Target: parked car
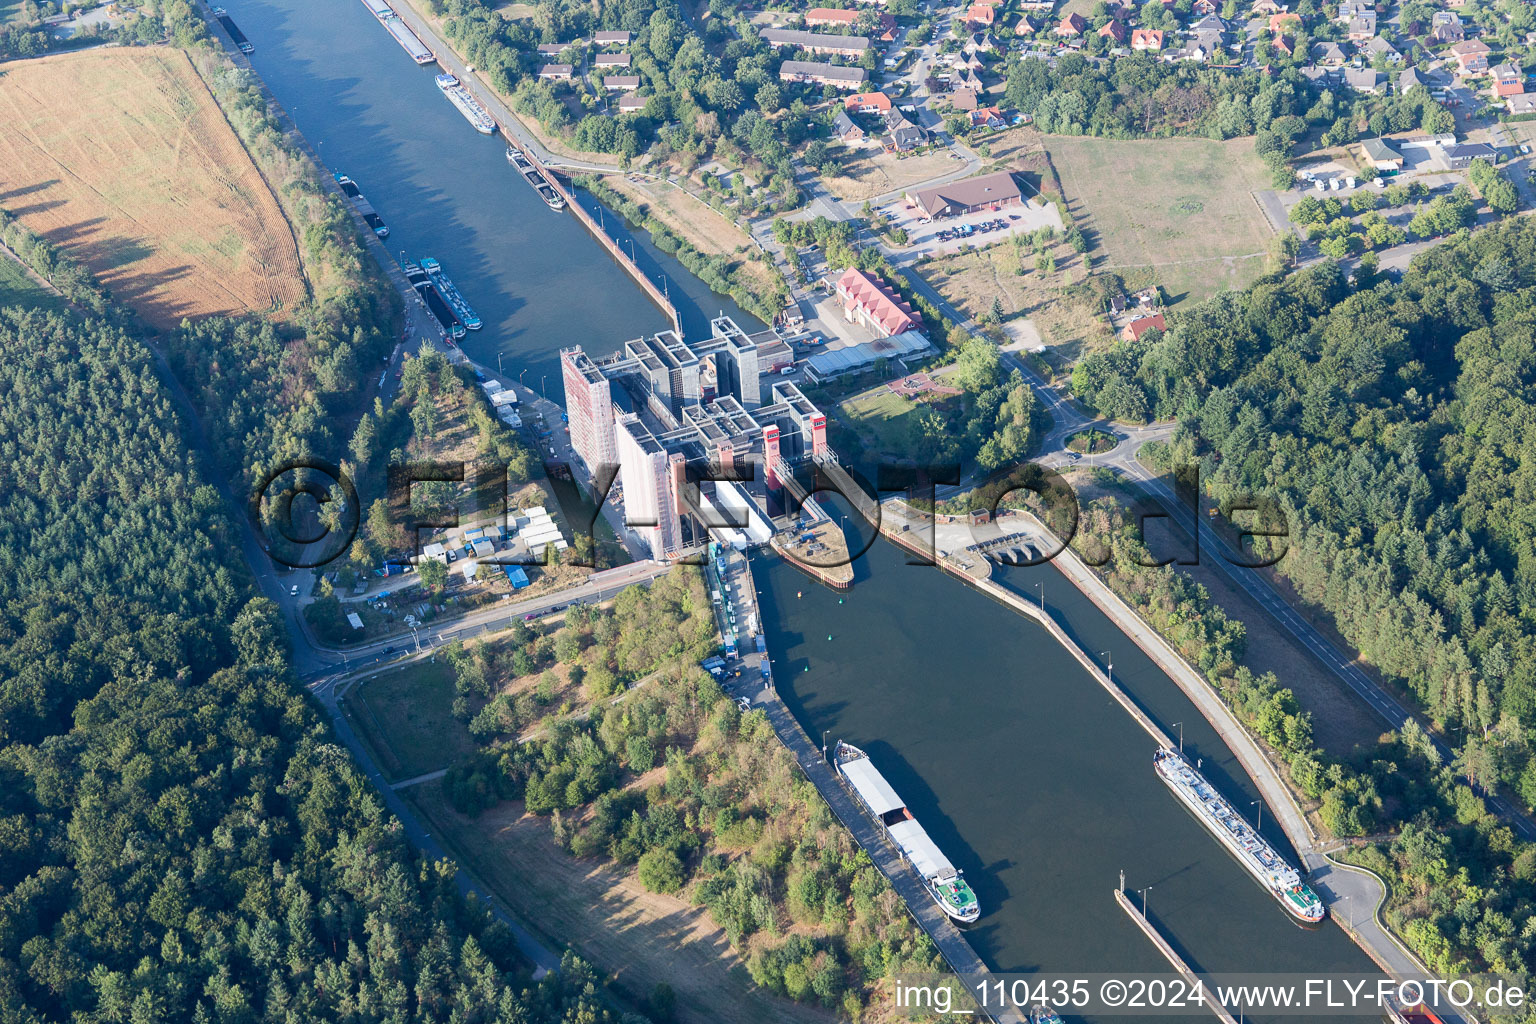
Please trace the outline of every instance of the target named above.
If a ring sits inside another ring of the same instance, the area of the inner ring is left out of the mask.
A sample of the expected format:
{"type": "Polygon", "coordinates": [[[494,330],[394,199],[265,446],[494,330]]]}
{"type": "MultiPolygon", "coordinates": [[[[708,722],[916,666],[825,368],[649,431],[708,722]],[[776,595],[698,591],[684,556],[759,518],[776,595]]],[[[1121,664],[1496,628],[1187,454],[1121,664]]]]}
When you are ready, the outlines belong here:
{"type": "Polygon", "coordinates": [[[289,593],[290,597],[297,598],[299,595],[299,586],[296,584],[291,585],[289,593]]]}

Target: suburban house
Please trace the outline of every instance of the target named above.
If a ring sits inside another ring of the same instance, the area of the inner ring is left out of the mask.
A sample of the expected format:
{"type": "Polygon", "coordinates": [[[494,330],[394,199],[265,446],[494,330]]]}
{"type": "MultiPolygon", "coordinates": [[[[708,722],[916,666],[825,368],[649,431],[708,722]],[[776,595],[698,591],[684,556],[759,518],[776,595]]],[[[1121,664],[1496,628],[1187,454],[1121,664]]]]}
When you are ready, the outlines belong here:
{"type": "Polygon", "coordinates": [[[957,75],[952,84],[951,91],[969,90],[979,96],[984,92],[984,87],[980,79],[971,69],[967,68],[957,75]]]}
{"type": "Polygon", "coordinates": [[[1404,158],[1381,138],[1366,138],[1361,143],[1365,159],[1378,171],[1394,173],[1403,170],[1404,158]]]}
{"type": "Polygon", "coordinates": [[[989,28],[994,25],[996,18],[996,10],[992,5],[978,3],[970,5],[963,20],[966,25],[972,27],[989,28]]]}
{"type": "Polygon", "coordinates": [[[1370,94],[1379,94],[1383,88],[1383,76],[1375,70],[1370,68],[1361,69],[1351,68],[1345,68],[1343,72],[1345,84],[1353,91],[1370,94]]]}
{"type": "Polygon", "coordinates": [[[1002,128],[1006,123],[999,108],[995,106],[988,106],[970,112],[970,122],[973,127],[985,126],[995,128],[1002,128]]]}
{"type": "Polygon", "coordinates": [[[1281,35],[1277,35],[1272,41],[1272,45],[1275,51],[1288,57],[1294,55],[1295,43],[1289,36],[1281,35]]]}
{"type": "Polygon", "coordinates": [[[1124,44],[1127,39],[1127,31],[1124,24],[1118,20],[1110,20],[1098,30],[1098,36],[1108,38],[1119,44],[1124,44]]]}
{"type": "Polygon", "coordinates": [[[843,303],[845,320],[869,327],[885,338],[921,327],[921,317],[878,276],[851,267],[846,269],[836,282],[836,293],[843,303]]]}
{"type": "Polygon", "coordinates": [[[1347,24],[1357,16],[1368,11],[1374,12],[1374,4],[1365,0],[1342,0],[1338,7],[1334,20],[1347,24]]]}
{"type": "Polygon", "coordinates": [[[1525,76],[1520,66],[1511,60],[1494,67],[1491,71],[1492,93],[1496,98],[1503,99],[1525,92],[1524,84],[1525,76]]]}
{"type": "Polygon", "coordinates": [[[569,44],[559,43],[538,44],[536,51],[541,57],[556,57],[560,55],[569,44]]]}
{"type": "Polygon", "coordinates": [[[956,216],[994,206],[1021,205],[1024,201],[1023,194],[1011,173],[1007,171],[1000,171],[904,194],[906,202],[917,209],[926,220],[944,216],[956,216]]]}
{"type": "Polygon", "coordinates": [[[541,67],[538,73],[539,79],[554,81],[571,81],[573,74],[573,65],[567,64],[546,64],[541,67]]]}
{"type": "Polygon", "coordinates": [[[627,31],[599,31],[594,34],[594,43],[598,46],[608,46],[613,45],[622,46],[630,44],[632,34],[627,31]]]}
{"type": "Polygon", "coordinates": [[[983,32],[977,32],[972,34],[967,38],[964,49],[967,54],[994,53],[998,50],[996,42],[990,34],[983,32]]]}
{"type": "Polygon", "coordinates": [[[1396,82],[1396,88],[1398,95],[1405,95],[1415,87],[1430,88],[1428,79],[1415,68],[1409,67],[1399,73],[1396,82]]]}
{"type": "Polygon", "coordinates": [[[1346,56],[1342,48],[1336,43],[1329,41],[1313,44],[1311,55],[1314,63],[1323,66],[1342,66],[1346,60],[1346,56]]]}
{"type": "Polygon", "coordinates": [[[855,113],[883,113],[892,109],[892,105],[890,98],[882,92],[864,92],[851,95],[844,100],[845,108],[855,113]]]}
{"type": "Polygon", "coordinates": [[[1061,20],[1054,30],[1054,34],[1065,37],[1071,37],[1080,36],[1087,27],[1087,22],[1081,15],[1074,12],[1061,20]]]}
{"type": "Polygon", "coordinates": [[[869,75],[863,68],[845,67],[819,62],[788,60],[781,65],[779,75],[780,81],[810,83],[842,89],[857,89],[867,81],[869,75]]]}
{"type": "Polygon", "coordinates": [[[871,43],[868,37],[809,32],[800,30],[764,28],[759,35],[773,47],[790,47],[817,54],[828,54],[854,58],[861,57],[864,52],[870,49],[871,43]]]}
{"type": "Polygon", "coordinates": [[[1507,112],[1513,115],[1536,114],[1536,93],[1524,93],[1510,96],[1506,103],[1507,112]]]}
{"type": "Polygon", "coordinates": [[[807,11],[804,20],[807,27],[840,26],[852,27],[858,19],[858,11],[846,10],[816,7],[807,11]]]}
{"type": "Polygon", "coordinates": [[[1032,35],[1036,32],[1038,26],[1028,15],[1020,15],[1013,27],[1013,31],[1014,35],[1020,37],[1032,35]]]}
{"type": "Polygon", "coordinates": [[[1489,68],[1487,56],[1492,49],[1480,40],[1475,39],[1462,41],[1450,47],[1448,51],[1457,62],[1459,74],[1465,76],[1479,75],[1487,72],[1489,68]]]}
{"type": "Polygon", "coordinates": [[[966,112],[975,110],[978,104],[977,93],[973,90],[966,88],[953,90],[948,99],[957,111],[966,112]]]}
{"type": "Polygon", "coordinates": [[[1302,26],[1302,20],[1299,14],[1291,12],[1280,12],[1269,17],[1267,24],[1270,34],[1276,36],[1293,32],[1302,26]]]}
{"type": "Polygon", "coordinates": [[[640,87],[640,77],[636,75],[609,75],[602,80],[602,85],[606,91],[632,91],[640,87]]]}
{"type": "Polygon", "coordinates": [[[593,63],[597,69],[627,67],[631,66],[631,55],[627,53],[601,53],[596,55],[593,63]]]}
{"type": "Polygon", "coordinates": [[[1369,9],[1358,14],[1349,21],[1347,33],[1349,41],[1356,42],[1363,42],[1375,36],[1377,32],[1377,19],[1374,9],[1369,9]]]}
{"type": "Polygon", "coordinates": [[[1285,11],[1287,6],[1271,0],[1256,0],[1251,9],[1251,15],[1256,18],[1264,17],[1285,11]]]}
{"type": "Polygon", "coordinates": [[[642,96],[635,92],[627,92],[618,99],[618,109],[621,114],[632,113],[637,113],[643,110],[647,102],[647,97],[642,96]]]}
{"type": "Polygon", "coordinates": [[[1136,28],[1131,33],[1131,46],[1133,50],[1143,51],[1148,50],[1156,51],[1162,49],[1164,33],[1160,30],[1136,28]]]}
{"type": "Polygon", "coordinates": [[[1459,15],[1452,11],[1437,11],[1432,15],[1430,39],[1432,43],[1439,44],[1460,42],[1465,40],[1465,30],[1459,15]]]}
{"type": "Polygon", "coordinates": [[[1129,322],[1121,331],[1119,336],[1122,341],[1138,341],[1148,331],[1154,329],[1160,331],[1166,330],[1166,323],[1162,312],[1148,316],[1139,317],[1129,322]]]}
{"type": "Polygon", "coordinates": [[[839,111],[834,118],[831,131],[834,138],[840,141],[847,142],[862,140],[866,134],[862,128],[849,117],[846,111],[839,111]]]}
{"type": "Polygon", "coordinates": [[[1220,9],[1220,5],[1213,0],[1195,0],[1191,9],[1194,16],[1212,16],[1217,14],[1220,9]]]}
{"type": "Polygon", "coordinates": [[[1365,43],[1361,50],[1367,59],[1373,62],[1379,57],[1384,58],[1388,64],[1400,64],[1403,60],[1402,54],[1389,42],[1381,36],[1374,36],[1365,43]]]}
{"type": "Polygon", "coordinates": [[[884,145],[888,151],[907,152],[926,144],[928,140],[928,133],[924,128],[907,120],[899,110],[891,110],[884,117],[887,133],[884,145]]]}

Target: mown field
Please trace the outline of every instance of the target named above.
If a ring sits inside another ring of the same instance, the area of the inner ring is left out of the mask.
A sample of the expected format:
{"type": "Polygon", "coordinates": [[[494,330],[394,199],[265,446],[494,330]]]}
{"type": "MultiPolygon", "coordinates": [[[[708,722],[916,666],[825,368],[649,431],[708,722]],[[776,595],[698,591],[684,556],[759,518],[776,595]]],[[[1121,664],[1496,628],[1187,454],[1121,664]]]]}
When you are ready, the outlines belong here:
{"type": "Polygon", "coordinates": [[[1223,289],[1245,287],[1261,273],[1271,230],[1251,193],[1268,187],[1268,175],[1249,138],[1222,142],[1196,139],[1118,140],[1050,137],[1047,144],[1075,217],[1099,243],[1097,268],[1122,273],[1148,267],[1170,298],[1202,299],[1223,289]]]}
{"type": "Polygon", "coordinates": [[[306,287],[294,235],[275,198],[185,54],[170,47],[95,50],[12,63],[0,77],[0,187],[7,207],[27,226],[83,262],[112,293],[157,327],[172,327],[184,317],[252,313],[281,314],[305,297],[306,287]]]}

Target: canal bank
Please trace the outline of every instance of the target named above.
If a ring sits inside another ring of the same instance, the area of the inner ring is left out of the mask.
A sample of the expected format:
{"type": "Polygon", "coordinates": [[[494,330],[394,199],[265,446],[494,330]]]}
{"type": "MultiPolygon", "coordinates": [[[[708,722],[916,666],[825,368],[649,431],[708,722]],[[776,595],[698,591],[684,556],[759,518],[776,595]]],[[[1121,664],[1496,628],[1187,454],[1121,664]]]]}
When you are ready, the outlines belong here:
{"type": "MultiPolygon", "coordinates": [[[[965,872],[982,905],[982,919],[963,934],[985,965],[994,971],[1166,971],[1166,960],[1103,894],[1126,871],[1128,889],[1148,890],[1149,915],[1188,964],[1200,971],[1363,971],[1374,967],[1338,928],[1301,929],[1166,791],[1151,767],[1157,743],[1046,629],[990,597],[928,568],[906,564],[907,553],[878,542],[861,558],[856,586],[848,593],[806,587],[799,571],[775,558],[754,558],[773,671],[785,706],[807,735],[847,740],[866,750],[951,861],[965,872]]],[[[1230,797],[1250,790],[1235,757],[1179,690],[1121,636],[1114,645],[1115,676],[1166,736],[1182,721],[1186,748],[1230,797]]],[[[1062,626],[1084,652],[1106,650],[1113,624],[1086,620],[1097,611],[1084,599],[1062,626]]]]}

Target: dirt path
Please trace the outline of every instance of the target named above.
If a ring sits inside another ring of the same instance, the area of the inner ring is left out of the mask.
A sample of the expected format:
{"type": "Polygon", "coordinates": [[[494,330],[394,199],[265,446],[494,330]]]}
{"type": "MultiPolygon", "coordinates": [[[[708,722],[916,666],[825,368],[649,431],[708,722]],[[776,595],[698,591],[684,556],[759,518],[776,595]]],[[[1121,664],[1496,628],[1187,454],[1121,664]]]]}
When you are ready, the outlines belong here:
{"type": "Polygon", "coordinates": [[[647,892],[630,872],[609,864],[574,859],[554,845],[547,820],[524,814],[521,802],[507,802],[473,820],[447,806],[439,787],[426,785],[401,792],[438,837],[474,874],[489,881],[498,898],[519,918],[558,936],[589,961],[610,973],[613,985],[639,1001],[662,981],[671,986],[676,996],[676,1019],[684,1024],[831,1024],[835,1014],[768,994],[754,984],[724,935],[705,911],[676,898],[647,892]]]}

